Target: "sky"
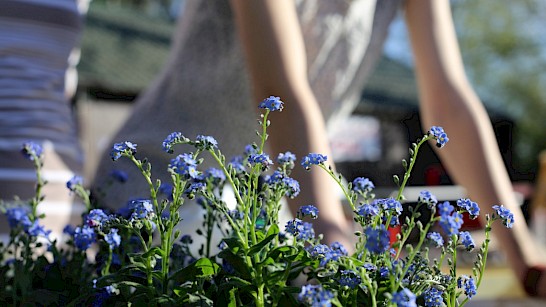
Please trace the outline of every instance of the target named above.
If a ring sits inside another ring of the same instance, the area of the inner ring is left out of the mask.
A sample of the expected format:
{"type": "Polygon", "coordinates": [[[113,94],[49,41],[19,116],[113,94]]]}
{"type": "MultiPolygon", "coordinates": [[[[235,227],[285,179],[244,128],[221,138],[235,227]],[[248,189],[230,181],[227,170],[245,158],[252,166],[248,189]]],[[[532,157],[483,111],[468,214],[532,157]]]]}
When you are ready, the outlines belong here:
{"type": "Polygon", "coordinates": [[[412,54],[407,50],[410,50],[410,45],[406,28],[405,23],[400,12],[391,24],[387,38],[384,47],[384,53],[389,57],[400,61],[409,65],[412,65],[412,54]]]}

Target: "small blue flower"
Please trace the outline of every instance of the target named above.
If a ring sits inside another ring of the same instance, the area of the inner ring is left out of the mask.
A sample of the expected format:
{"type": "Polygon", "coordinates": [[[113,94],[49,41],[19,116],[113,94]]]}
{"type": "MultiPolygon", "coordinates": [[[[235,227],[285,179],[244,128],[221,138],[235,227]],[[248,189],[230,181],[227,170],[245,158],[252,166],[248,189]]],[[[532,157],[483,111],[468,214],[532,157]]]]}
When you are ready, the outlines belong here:
{"type": "Polygon", "coordinates": [[[88,249],[90,245],[96,241],[96,235],[92,227],[86,226],[82,226],[84,227],[77,227],[74,232],[74,243],[78,249],[84,251],[88,249]]]}
{"type": "Polygon", "coordinates": [[[73,192],[75,191],[77,186],[82,186],[83,184],[83,178],[80,176],[76,176],[78,175],[74,176],[66,183],[67,188],[71,191],[73,192]]]}
{"type": "Polygon", "coordinates": [[[173,170],[187,179],[191,178],[194,179],[198,178],[200,174],[197,168],[197,162],[191,154],[185,153],[177,156],[176,158],[172,159],[169,165],[169,169],[173,170]]]}
{"type": "Polygon", "coordinates": [[[108,215],[101,209],[92,209],[88,214],[86,218],[86,225],[90,227],[100,227],[102,226],[104,222],[106,222],[110,219],[108,215]]]}
{"type": "Polygon", "coordinates": [[[117,161],[123,154],[132,155],[134,155],[137,151],[136,149],[137,145],[127,141],[124,142],[116,143],[115,143],[112,148],[110,155],[113,161],[117,161]]]}
{"type": "Polygon", "coordinates": [[[443,215],[449,215],[453,212],[454,208],[448,201],[445,201],[445,202],[438,204],[438,214],[443,215]]]}
{"type": "Polygon", "coordinates": [[[194,182],[189,185],[189,187],[183,193],[191,199],[195,196],[195,194],[200,192],[204,192],[206,188],[206,184],[202,182],[194,182]]]}
{"type": "Polygon", "coordinates": [[[253,165],[261,165],[262,170],[266,170],[269,166],[273,164],[272,160],[271,160],[267,154],[251,154],[248,159],[248,162],[253,165]]]}
{"type": "Polygon", "coordinates": [[[502,206],[496,205],[492,206],[492,207],[496,212],[496,213],[501,220],[502,218],[502,221],[506,228],[512,228],[514,223],[514,216],[509,209],[505,208],[501,205],[502,206]]]}
{"type": "Polygon", "coordinates": [[[440,148],[444,146],[449,140],[449,139],[443,128],[438,126],[432,126],[429,132],[431,135],[435,137],[436,141],[437,141],[436,146],[440,148]]]}
{"type": "Polygon", "coordinates": [[[479,215],[480,209],[478,205],[474,202],[469,199],[461,199],[457,200],[457,206],[469,212],[471,218],[474,219],[478,217],[479,215]]]}
{"type": "Polygon", "coordinates": [[[418,202],[421,203],[426,204],[429,209],[430,209],[436,206],[438,202],[436,198],[433,194],[428,191],[424,190],[425,191],[421,191],[419,196],[418,198],[418,202]]]}
{"type": "Polygon", "coordinates": [[[356,288],[357,286],[361,284],[361,277],[355,272],[351,270],[342,270],[340,271],[341,275],[338,280],[339,284],[343,286],[346,286],[352,289],[356,288]]]}
{"type": "Polygon", "coordinates": [[[289,151],[288,151],[284,153],[280,153],[277,158],[277,162],[280,164],[293,164],[296,160],[296,156],[292,153],[289,151]]]}
{"type": "Polygon", "coordinates": [[[227,179],[223,171],[217,168],[210,168],[206,170],[204,175],[205,175],[206,178],[210,179],[217,184],[227,179]]]}
{"type": "Polygon", "coordinates": [[[314,239],[315,235],[315,233],[311,223],[305,222],[303,222],[301,231],[297,234],[296,238],[302,241],[306,241],[314,239]]]}
{"type": "Polygon", "coordinates": [[[259,108],[263,109],[267,109],[271,111],[282,111],[284,103],[281,101],[279,97],[271,96],[270,97],[265,99],[259,104],[259,108]]]}
{"type": "Polygon", "coordinates": [[[266,183],[273,186],[274,185],[282,183],[282,179],[286,176],[283,172],[276,170],[270,176],[266,176],[266,180],[265,178],[266,183]]]}
{"type": "Polygon", "coordinates": [[[305,206],[301,206],[297,214],[299,218],[302,218],[306,216],[310,216],[313,219],[317,219],[319,210],[315,206],[311,205],[307,205],[305,206]]]}
{"type": "Polygon", "coordinates": [[[299,183],[298,181],[294,179],[289,177],[286,177],[282,179],[282,183],[283,185],[287,190],[285,194],[285,196],[289,197],[290,198],[295,198],[300,192],[300,188],[299,183]]]}
{"type": "Polygon", "coordinates": [[[202,149],[205,150],[210,150],[214,149],[218,147],[218,144],[216,140],[211,136],[198,135],[196,138],[196,143],[197,147],[202,149]]]}
{"type": "Polygon", "coordinates": [[[115,169],[110,172],[110,176],[117,181],[121,183],[125,183],[128,179],[128,177],[127,173],[121,170],[120,170],[115,169]]]}
{"type": "Polygon", "coordinates": [[[409,289],[405,288],[404,287],[401,291],[394,293],[393,292],[392,302],[396,304],[399,307],[417,307],[416,300],[416,295],[412,293],[409,289]]]}
{"type": "Polygon", "coordinates": [[[429,232],[427,235],[427,237],[430,241],[434,243],[435,247],[437,247],[438,248],[443,246],[444,242],[444,241],[441,235],[437,232],[429,232]]]}
{"type": "Polygon", "coordinates": [[[38,159],[42,157],[43,150],[40,144],[30,141],[28,142],[23,143],[22,147],[21,152],[27,159],[32,161],[37,157],[38,159]]]}
{"type": "Polygon", "coordinates": [[[34,237],[42,236],[46,238],[48,238],[51,232],[50,230],[46,230],[43,225],[39,225],[38,219],[37,221],[36,219],[33,223],[26,231],[30,236],[36,236],[34,237]]]}
{"type": "Polygon", "coordinates": [[[330,307],[331,303],[330,301],[334,298],[334,294],[329,290],[323,289],[322,285],[314,285],[310,284],[302,286],[301,291],[298,296],[299,301],[307,306],[320,307],[330,307]]]}
{"type": "Polygon", "coordinates": [[[339,254],[344,256],[348,255],[348,252],[345,247],[341,243],[336,241],[336,242],[331,243],[330,246],[331,250],[334,251],[338,252],[339,254]]]}
{"type": "Polygon", "coordinates": [[[303,229],[303,221],[297,218],[288,221],[285,226],[285,230],[286,232],[291,234],[294,236],[298,235],[303,229]]]}
{"type": "Polygon", "coordinates": [[[356,192],[361,194],[366,195],[372,192],[375,187],[375,186],[372,181],[367,178],[363,177],[356,177],[352,182],[352,190],[356,192]]]}
{"type": "Polygon", "coordinates": [[[163,142],[162,145],[164,151],[170,154],[174,152],[172,147],[177,143],[181,142],[181,141],[186,139],[182,134],[181,132],[173,132],[167,136],[163,142]]]}
{"type": "Polygon", "coordinates": [[[468,231],[463,231],[459,233],[459,237],[461,242],[465,247],[468,250],[466,251],[470,251],[475,248],[475,243],[471,235],[468,231]]]}
{"type": "Polygon", "coordinates": [[[249,144],[245,146],[244,151],[244,156],[247,157],[252,156],[250,155],[256,154],[258,153],[258,149],[257,149],[256,145],[252,144],[249,144]]]}
{"type": "Polygon", "coordinates": [[[173,189],[174,189],[172,184],[168,183],[161,183],[160,188],[159,186],[158,192],[168,197],[170,201],[171,199],[172,201],[172,197],[173,189]]]}
{"type": "Polygon", "coordinates": [[[425,290],[424,294],[425,306],[428,307],[438,307],[442,306],[443,302],[443,297],[442,299],[443,291],[441,291],[436,288],[430,288],[426,290],[425,290]]]}
{"type": "Polygon", "coordinates": [[[370,263],[365,263],[363,266],[364,269],[369,272],[375,272],[377,269],[378,268],[374,265],[370,263]]]}
{"type": "Polygon", "coordinates": [[[369,227],[365,229],[364,234],[365,232],[366,242],[365,247],[371,252],[375,254],[379,254],[384,252],[388,250],[390,246],[390,238],[389,233],[386,229],[384,225],[380,225],[379,227],[369,227]]]}
{"type": "Polygon", "coordinates": [[[236,156],[231,159],[229,164],[228,165],[237,173],[241,173],[245,172],[245,168],[243,160],[244,160],[242,156],[236,156]]]}
{"type": "Polygon", "coordinates": [[[151,201],[146,199],[139,199],[137,200],[132,200],[129,205],[129,207],[131,210],[131,220],[142,219],[149,219],[153,217],[155,213],[154,214],[154,210],[153,205],[151,201]]]}
{"type": "Polygon", "coordinates": [[[315,258],[323,257],[327,256],[325,255],[330,252],[330,248],[328,245],[322,244],[318,244],[314,246],[312,246],[310,247],[309,252],[311,256],[315,258]]]}
{"type": "Polygon", "coordinates": [[[32,225],[28,215],[29,213],[28,209],[21,207],[13,207],[6,210],[6,214],[10,228],[15,228],[19,226],[23,226],[24,229],[26,229],[32,225]]]}
{"type": "Polygon", "coordinates": [[[382,199],[374,200],[374,204],[375,203],[382,206],[384,210],[387,210],[391,212],[394,216],[398,216],[402,213],[403,209],[401,203],[393,198],[385,198],[387,199],[382,199]]]}
{"type": "Polygon", "coordinates": [[[473,278],[466,275],[462,275],[457,279],[457,284],[458,288],[463,289],[466,296],[470,299],[477,293],[477,290],[475,282],[473,278]]]}
{"type": "Polygon", "coordinates": [[[64,227],[63,232],[65,234],[69,234],[67,235],[73,236],[75,230],[74,226],[73,226],[69,224],[64,227]]]}
{"type": "Polygon", "coordinates": [[[380,214],[380,209],[377,204],[378,203],[372,203],[370,204],[363,204],[358,207],[356,211],[357,214],[363,217],[374,217],[380,214]]]}
{"type": "Polygon", "coordinates": [[[322,164],[327,161],[327,156],[321,154],[315,153],[310,153],[302,159],[301,165],[307,170],[309,170],[312,165],[317,165],[322,164]]]}
{"type": "Polygon", "coordinates": [[[446,233],[448,236],[457,235],[463,223],[463,216],[459,212],[455,212],[451,215],[441,215],[440,218],[439,224],[446,233]]]}
{"type": "Polygon", "coordinates": [[[390,269],[387,267],[380,267],[379,269],[379,273],[380,277],[384,278],[388,277],[390,273],[390,269]]]}
{"type": "Polygon", "coordinates": [[[118,233],[119,230],[114,228],[113,227],[107,235],[106,233],[105,240],[109,245],[110,249],[112,250],[120,245],[121,241],[121,237],[118,233]]]}

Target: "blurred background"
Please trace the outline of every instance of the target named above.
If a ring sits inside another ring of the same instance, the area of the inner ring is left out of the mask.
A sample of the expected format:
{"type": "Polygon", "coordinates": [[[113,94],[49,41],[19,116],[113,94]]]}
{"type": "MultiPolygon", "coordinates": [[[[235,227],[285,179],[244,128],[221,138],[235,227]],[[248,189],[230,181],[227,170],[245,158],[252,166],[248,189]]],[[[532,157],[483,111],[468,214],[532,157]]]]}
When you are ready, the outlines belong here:
{"type": "MultiPolygon", "coordinates": [[[[545,34],[546,2],[541,0],[504,0],[486,1],[452,0],[452,8],[458,36],[468,76],[487,108],[494,127],[502,154],[515,188],[520,194],[525,208],[532,197],[539,168],[539,153],[546,149],[546,45],[545,34]]],[[[126,118],[134,100],[160,70],[168,55],[172,31],[185,0],[93,0],[86,19],[79,70],[79,82],[75,105],[80,116],[83,145],[87,153],[86,173],[91,176],[99,153],[112,144],[110,138],[126,118]]],[[[362,90],[362,98],[352,117],[341,126],[331,129],[329,137],[334,149],[333,155],[339,170],[349,180],[358,176],[367,176],[377,185],[378,193],[391,191],[394,186],[392,174],[402,174],[401,159],[406,158],[409,143],[422,135],[418,111],[418,100],[410,50],[402,15],[392,24],[383,56],[369,82],[362,90]]],[[[430,148],[425,148],[416,165],[409,185],[452,185],[451,180],[430,148]]]]}

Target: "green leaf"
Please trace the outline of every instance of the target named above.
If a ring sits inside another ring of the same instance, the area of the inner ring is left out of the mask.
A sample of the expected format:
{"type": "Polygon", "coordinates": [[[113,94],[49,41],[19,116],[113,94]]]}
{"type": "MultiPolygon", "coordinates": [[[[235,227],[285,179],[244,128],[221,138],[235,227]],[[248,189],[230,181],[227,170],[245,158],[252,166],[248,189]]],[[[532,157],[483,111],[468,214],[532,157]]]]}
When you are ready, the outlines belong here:
{"type": "Polygon", "coordinates": [[[218,264],[212,261],[208,258],[201,258],[195,263],[195,267],[201,270],[201,274],[195,275],[198,277],[205,277],[212,276],[217,274],[220,268],[218,264]]]}
{"type": "Polygon", "coordinates": [[[237,290],[237,288],[232,288],[229,292],[229,297],[230,301],[229,302],[228,307],[236,307],[237,305],[236,295],[235,294],[237,290]]]}
{"type": "Polygon", "coordinates": [[[262,251],[263,248],[268,244],[278,235],[279,231],[279,229],[277,225],[272,225],[269,229],[267,233],[266,238],[261,241],[257,244],[251,247],[248,252],[247,254],[248,256],[252,256],[262,251]]]}
{"type": "Polygon", "coordinates": [[[159,255],[157,256],[163,257],[165,253],[164,252],[161,248],[157,247],[153,247],[155,248],[152,248],[142,255],[143,258],[148,258],[152,256],[159,255]]]}

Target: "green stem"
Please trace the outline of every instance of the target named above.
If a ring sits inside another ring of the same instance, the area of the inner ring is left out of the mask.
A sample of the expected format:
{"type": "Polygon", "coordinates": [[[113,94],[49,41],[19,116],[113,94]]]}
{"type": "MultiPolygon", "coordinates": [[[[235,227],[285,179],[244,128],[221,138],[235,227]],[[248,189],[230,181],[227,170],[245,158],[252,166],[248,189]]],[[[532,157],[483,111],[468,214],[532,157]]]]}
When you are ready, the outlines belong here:
{"type": "Polygon", "coordinates": [[[318,166],[327,172],[334,180],[340,187],[344,194],[352,210],[355,211],[356,209],[353,199],[350,195],[349,191],[346,189],[344,185],[339,178],[334,173],[334,172],[329,169],[323,164],[319,164],[318,166]]]}
{"type": "Polygon", "coordinates": [[[409,178],[417,157],[419,149],[423,143],[435,137],[428,135],[422,138],[417,144],[413,150],[413,154],[410,158],[410,164],[405,173],[404,176],[402,184],[401,184],[397,195],[396,200],[400,201],[402,198],[402,194],[406,184],[409,178]]]}

